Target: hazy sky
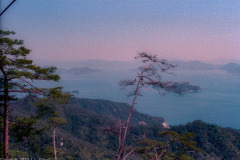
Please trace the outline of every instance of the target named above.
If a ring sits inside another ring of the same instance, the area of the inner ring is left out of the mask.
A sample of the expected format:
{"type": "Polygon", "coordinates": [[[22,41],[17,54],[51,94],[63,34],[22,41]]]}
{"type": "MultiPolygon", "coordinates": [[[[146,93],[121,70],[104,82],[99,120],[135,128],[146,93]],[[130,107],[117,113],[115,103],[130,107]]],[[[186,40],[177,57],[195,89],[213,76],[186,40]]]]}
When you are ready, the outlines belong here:
{"type": "MultiPolygon", "coordinates": [[[[146,51],[160,56],[158,57],[172,59],[197,60],[230,59],[240,59],[240,0],[223,0],[158,0],[154,1],[148,0],[65,0],[16,0],[16,2],[5,12],[1,18],[1,28],[5,30],[12,30],[17,33],[17,37],[24,40],[26,47],[32,49],[31,57],[35,60],[81,60],[94,59],[117,60],[132,60],[138,51],[146,51]]],[[[2,9],[13,0],[1,0],[1,11],[2,9]]]]}

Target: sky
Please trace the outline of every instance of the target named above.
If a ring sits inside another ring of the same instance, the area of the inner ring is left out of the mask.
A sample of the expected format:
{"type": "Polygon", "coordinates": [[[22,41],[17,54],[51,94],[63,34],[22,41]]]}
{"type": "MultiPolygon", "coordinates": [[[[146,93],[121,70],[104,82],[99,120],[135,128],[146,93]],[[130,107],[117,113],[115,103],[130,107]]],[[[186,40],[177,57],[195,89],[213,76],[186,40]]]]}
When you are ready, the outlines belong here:
{"type": "MultiPolygon", "coordinates": [[[[159,58],[179,60],[194,60],[209,61],[217,59],[240,59],[240,0],[17,0],[1,17],[1,29],[6,30],[11,30],[16,32],[15,38],[23,39],[26,47],[32,50],[30,57],[34,60],[61,61],[67,60],[72,61],[95,59],[115,61],[128,61],[133,59],[137,52],[147,52],[153,54],[157,54],[159,58]]],[[[1,0],[1,11],[13,0],[1,0]]]]}

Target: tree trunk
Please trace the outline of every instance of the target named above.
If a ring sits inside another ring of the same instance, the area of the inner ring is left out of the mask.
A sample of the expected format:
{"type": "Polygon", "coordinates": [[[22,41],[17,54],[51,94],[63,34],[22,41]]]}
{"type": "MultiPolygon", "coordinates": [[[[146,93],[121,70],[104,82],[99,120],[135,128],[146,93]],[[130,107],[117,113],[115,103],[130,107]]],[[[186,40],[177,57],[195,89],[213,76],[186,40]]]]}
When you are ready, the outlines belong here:
{"type": "Polygon", "coordinates": [[[126,136],[130,120],[131,116],[136,100],[139,90],[140,84],[142,79],[142,75],[143,75],[145,69],[143,69],[141,74],[139,78],[139,81],[138,82],[136,91],[134,99],[132,103],[131,109],[130,109],[128,117],[125,128],[124,128],[123,132],[124,132],[122,137],[123,137],[120,144],[119,145],[118,160],[121,160],[123,155],[123,149],[126,138],[126,136]]]}
{"type": "Polygon", "coordinates": [[[57,153],[56,149],[55,136],[56,128],[54,128],[53,133],[53,142],[54,152],[54,156],[55,160],[57,160],[57,153]]]}
{"type": "Polygon", "coordinates": [[[4,102],[4,158],[7,159],[8,159],[8,144],[9,146],[8,142],[9,144],[8,129],[9,128],[8,125],[9,125],[8,118],[8,100],[4,102]]]}
{"type": "Polygon", "coordinates": [[[9,130],[8,111],[8,85],[7,76],[5,76],[4,81],[4,158],[7,160],[8,158],[8,153],[9,139],[8,134],[9,130]]]}
{"type": "Polygon", "coordinates": [[[142,79],[144,73],[146,69],[147,69],[151,66],[152,62],[151,60],[149,64],[147,67],[143,68],[141,74],[139,76],[139,80],[137,86],[136,92],[133,100],[131,108],[129,112],[128,118],[126,122],[125,128],[123,128],[123,134],[121,142],[119,145],[118,158],[117,160],[121,160],[123,156],[123,151],[124,145],[126,138],[127,133],[130,121],[131,116],[134,106],[135,105],[138,94],[140,87],[140,86],[142,79]]]}

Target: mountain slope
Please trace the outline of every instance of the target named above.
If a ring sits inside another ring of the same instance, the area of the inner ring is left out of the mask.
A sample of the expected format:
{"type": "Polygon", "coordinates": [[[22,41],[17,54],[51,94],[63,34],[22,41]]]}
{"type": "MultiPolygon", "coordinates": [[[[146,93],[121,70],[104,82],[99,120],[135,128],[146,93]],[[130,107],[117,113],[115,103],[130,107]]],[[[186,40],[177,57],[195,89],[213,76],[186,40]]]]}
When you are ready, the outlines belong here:
{"type": "MultiPolygon", "coordinates": [[[[107,128],[112,128],[115,130],[119,130],[118,125],[119,119],[125,121],[130,107],[128,104],[122,103],[118,103],[105,100],[98,100],[84,99],[72,98],[70,104],[64,105],[56,105],[55,107],[61,116],[67,120],[67,124],[59,128],[57,132],[57,142],[63,141],[64,145],[62,147],[57,143],[57,147],[69,154],[62,155],[62,157],[70,155],[75,159],[101,159],[110,157],[110,159],[114,159],[113,155],[116,153],[118,145],[118,135],[103,131],[107,128]]],[[[162,118],[152,117],[148,115],[142,114],[134,110],[133,113],[132,124],[130,127],[129,135],[135,138],[128,138],[126,144],[134,144],[145,135],[152,137],[157,137],[157,132],[163,129],[162,124],[163,120],[162,118]],[[155,132],[150,131],[152,126],[154,126],[155,132]],[[144,125],[138,125],[138,123],[145,121],[144,125]]],[[[36,141],[23,145],[25,142],[15,143],[13,139],[11,141],[13,149],[28,152],[31,157],[42,157],[48,155],[43,148],[52,147],[51,130],[44,132],[36,141]],[[38,152],[28,149],[31,148],[31,143],[33,143],[40,148],[38,152]]],[[[35,111],[33,104],[36,100],[36,97],[28,96],[11,105],[11,109],[15,109],[11,112],[12,117],[27,116],[33,115],[35,111]]]]}
{"type": "MultiPolygon", "coordinates": [[[[205,156],[203,156],[207,159],[222,160],[222,159],[227,160],[239,160],[240,156],[240,131],[238,130],[233,129],[229,128],[222,128],[215,125],[209,124],[198,120],[193,122],[188,123],[185,125],[181,125],[172,127],[171,130],[176,131],[179,133],[191,132],[195,134],[196,135],[195,140],[197,142],[197,146],[204,152],[205,152],[205,156]]],[[[197,159],[202,159],[202,157],[201,157],[197,159]]]]}
{"type": "MultiPolygon", "coordinates": [[[[71,157],[74,159],[81,159],[85,160],[92,159],[115,159],[114,154],[116,154],[118,141],[118,135],[104,131],[105,128],[112,128],[118,131],[118,120],[120,119],[125,120],[127,114],[130,106],[124,103],[118,103],[105,100],[96,100],[72,98],[72,102],[67,105],[57,105],[55,106],[61,116],[67,119],[67,124],[59,128],[56,133],[57,139],[57,147],[63,152],[59,152],[59,158],[68,159],[67,157],[71,157]],[[63,146],[59,145],[62,141],[63,146]]],[[[195,153],[193,155],[196,160],[238,160],[240,156],[240,131],[229,128],[223,128],[200,121],[195,121],[184,125],[172,126],[170,129],[179,133],[192,132],[196,135],[195,139],[198,147],[205,153],[195,153]]],[[[143,138],[158,139],[157,133],[164,130],[162,126],[163,119],[149,116],[135,111],[132,117],[132,124],[130,128],[126,144],[132,146],[136,146],[138,141],[142,140],[143,138]],[[145,121],[147,125],[139,125],[139,121],[145,121]]],[[[11,149],[25,151],[32,157],[39,157],[48,158],[52,156],[45,149],[52,146],[51,130],[45,130],[38,138],[30,139],[17,143],[13,137],[11,138],[10,147],[11,149]]],[[[32,104],[37,99],[34,97],[26,97],[13,104],[11,108],[15,108],[11,114],[14,117],[28,115],[32,114],[35,110],[32,104]]]]}
{"type": "MultiPolygon", "coordinates": [[[[94,99],[82,99],[72,97],[71,102],[69,105],[66,106],[72,106],[79,107],[79,106],[88,111],[98,114],[102,116],[106,116],[106,117],[114,119],[119,120],[119,119],[124,121],[127,119],[128,113],[130,109],[130,105],[129,105],[125,103],[120,103],[112,102],[108,100],[94,99]]],[[[133,110],[131,119],[131,123],[137,124],[144,121],[146,124],[155,125],[161,125],[164,121],[164,119],[159,117],[154,117],[138,112],[135,110],[133,110]]]]}

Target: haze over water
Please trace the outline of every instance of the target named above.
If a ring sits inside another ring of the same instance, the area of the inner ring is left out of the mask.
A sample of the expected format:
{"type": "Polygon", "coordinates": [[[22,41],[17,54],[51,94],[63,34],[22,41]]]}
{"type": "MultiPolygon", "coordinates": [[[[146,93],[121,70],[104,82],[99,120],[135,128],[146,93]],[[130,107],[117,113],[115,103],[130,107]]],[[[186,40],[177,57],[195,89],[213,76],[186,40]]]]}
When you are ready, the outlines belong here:
{"type": "MultiPolygon", "coordinates": [[[[174,93],[168,93],[164,96],[159,95],[155,89],[151,88],[142,89],[142,96],[138,97],[137,100],[136,110],[154,116],[163,117],[170,125],[183,124],[191,121],[200,119],[206,122],[213,123],[223,127],[231,127],[240,129],[240,89],[236,86],[240,86],[240,76],[216,70],[210,71],[179,71],[175,72],[175,75],[169,76],[165,79],[170,79],[176,81],[184,81],[189,82],[193,85],[201,86],[202,92],[194,92],[183,95],[179,95],[174,93]]],[[[135,71],[108,71],[104,72],[95,73],[88,75],[62,75],[62,79],[59,84],[63,86],[67,90],[79,90],[80,94],[75,94],[75,96],[82,98],[105,99],[118,102],[125,102],[131,104],[133,97],[127,97],[126,95],[129,90],[122,90],[118,85],[119,80],[136,75],[135,71]]]]}

